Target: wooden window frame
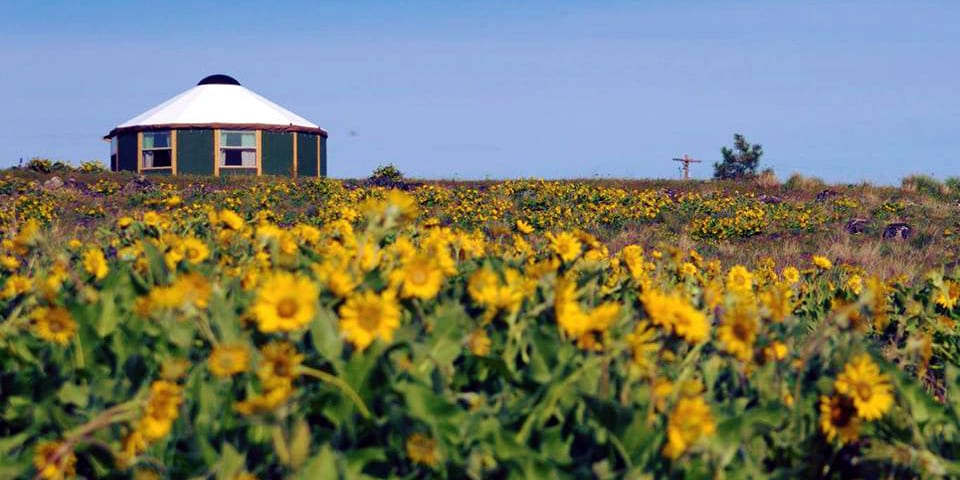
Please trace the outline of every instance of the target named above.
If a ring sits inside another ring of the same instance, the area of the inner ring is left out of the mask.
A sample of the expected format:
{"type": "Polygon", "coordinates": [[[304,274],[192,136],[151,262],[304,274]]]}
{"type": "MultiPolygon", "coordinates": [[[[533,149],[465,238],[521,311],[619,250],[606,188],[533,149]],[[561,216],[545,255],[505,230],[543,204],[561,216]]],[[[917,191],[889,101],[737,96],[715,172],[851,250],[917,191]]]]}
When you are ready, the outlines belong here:
{"type": "Polygon", "coordinates": [[[255,171],[257,176],[261,175],[262,169],[262,136],[260,130],[252,131],[248,130],[214,129],[215,140],[214,144],[215,152],[215,156],[214,160],[215,166],[215,175],[219,176],[221,170],[236,170],[255,171]],[[222,153],[225,149],[236,150],[248,150],[252,147],[243,147],[223,146],[221,136],[225,133],[253,133],[255,138],[254,150],[255,156],[255,166],[244,166],[224,165],[222,162],[222,153]]]}
{"type": "Polygon", "coordinates": [[[138,157],[138,172],[150,171],[163,171],[170,170],[172,174],[176,174],[176,166],[177,162],[176,155],[176,130],[166,130],[160,131],[146,132],[151,134],[160,133],[166,133],[169,137],[169,146],[160,148],[143,148],[144,132],[138,132],[137,140],[138,146],[137,159],[138,157]],[[161,150],[170,150],[170,166],[160,167],[146,167],[144,164],[144,153],[147,151],[158,151],[161,150]]]}

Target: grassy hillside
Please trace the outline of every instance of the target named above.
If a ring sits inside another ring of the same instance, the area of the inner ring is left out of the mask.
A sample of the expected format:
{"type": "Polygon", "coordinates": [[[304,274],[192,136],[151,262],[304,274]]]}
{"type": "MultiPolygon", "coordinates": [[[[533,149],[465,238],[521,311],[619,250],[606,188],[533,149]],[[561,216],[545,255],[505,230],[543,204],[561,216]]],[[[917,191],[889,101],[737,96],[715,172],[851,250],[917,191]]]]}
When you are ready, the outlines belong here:
{"type": "Polygon", "coordinates": [[[927,184],[906,189],[827,185],[796,178],[786,184],[638,181],[417,182],[137,177],[117,174],[43,174],[14,170],[0,182],[0,478],[315,478],[318,471],[330,478],[681,478],[960,477],[960,274],[954,267],[958,210],[952,191],[927,184]],[[907,223],[909,234],[889,225],[907,223]]]}
{"type": "MultiPolygon", "coordinates": [[[[779,264],[797,264],[815,253],[886,276],[914,275],[942,264],[955,265],[960,239],[960,191],[921,179],[906,179],[903,188],[862,185],[827,185],[814,179],[795,177],[782,185],[759,182],[719,182],[650,180],[492,181],[407,181],[397,185],[415,194],[426,217],[434,217],[442,225],[481,230],[494,239],[503,237],[515,229],[515,220],[524,220],[540,232],[576,228],[595,234],[614,251],[629,243],[651,248],[695,249],[710,258],[752,266],[769,257],[779,264]],[[884,228],[898,222],[910,226],[909,238],[883,239],[884,228]]],[[[8,200],[0,213],[0,222],[11,224],[14,206],[18,204],[23,218],[32,217],[57,225],[64,235],[86,236],[94,225],[111,224],[118,216],[131,215],[155,208],[174,195],[180,202],[173,209],[190,208],[208,202],[231,202],[250,211],[270,210],[282,224],[335,218],[340,208],[354,209],[377,189],[364,180],[328,181],[257,178],[150,177],[147,185],[135,186],[131,174],[38,174],[28,171],[13,171],[0,181],[0,194],[8,200]],[[64,188],[42,188],[43,183],[55,176],[70,183],[64,188]]]]}

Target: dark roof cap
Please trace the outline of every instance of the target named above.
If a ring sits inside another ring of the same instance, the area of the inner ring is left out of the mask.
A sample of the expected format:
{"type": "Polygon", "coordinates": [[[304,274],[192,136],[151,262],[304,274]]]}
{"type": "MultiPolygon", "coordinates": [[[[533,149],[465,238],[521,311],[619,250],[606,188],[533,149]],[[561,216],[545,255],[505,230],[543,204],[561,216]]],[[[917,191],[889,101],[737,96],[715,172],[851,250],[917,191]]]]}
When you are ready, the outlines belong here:
{"type": "Polygon", "coordinates": [[[239,87],[240,83],[232,77],[228,75],[222,74],[214,74],[206,77],[201,80],[197,85],[238,85],[239,87]]]}

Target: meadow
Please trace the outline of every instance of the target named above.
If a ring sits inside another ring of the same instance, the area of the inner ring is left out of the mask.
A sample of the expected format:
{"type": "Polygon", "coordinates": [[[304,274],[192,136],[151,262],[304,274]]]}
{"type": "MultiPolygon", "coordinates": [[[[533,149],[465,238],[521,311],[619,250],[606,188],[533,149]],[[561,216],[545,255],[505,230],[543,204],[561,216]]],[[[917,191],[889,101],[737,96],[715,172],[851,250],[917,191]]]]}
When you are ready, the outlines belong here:
{"type": "Polygon", "coordinates": [[[601,478],[679,478],[954,477],[960,475],[960,277],[956,256],[960,248],[960,191],[909,178],[901,188],[826,184],[797,176],[785,182],[567,181],[518,180],[481,182],[249,178],[149,177],[111,173],[10,170],[0,175],[0,459],[0,478],[601,478]]]}

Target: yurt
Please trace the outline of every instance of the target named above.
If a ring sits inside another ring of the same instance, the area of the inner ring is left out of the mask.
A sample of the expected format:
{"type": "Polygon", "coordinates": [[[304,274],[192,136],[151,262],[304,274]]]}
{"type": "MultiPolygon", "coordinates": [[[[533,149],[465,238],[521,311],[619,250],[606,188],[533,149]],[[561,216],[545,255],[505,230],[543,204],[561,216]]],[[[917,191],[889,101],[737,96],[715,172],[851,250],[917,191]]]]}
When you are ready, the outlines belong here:
{"type": "Polygon", "coordinates": [[[145,174],[250,175],[325,176],[327,169],[326,146],[327,132],[316,125],[244,87],[235,78],[217,73],[202,79],[197,85],[116,127],[103,138],[111,142],[111,169],[115,171],[134,171],[145,174]]]}

